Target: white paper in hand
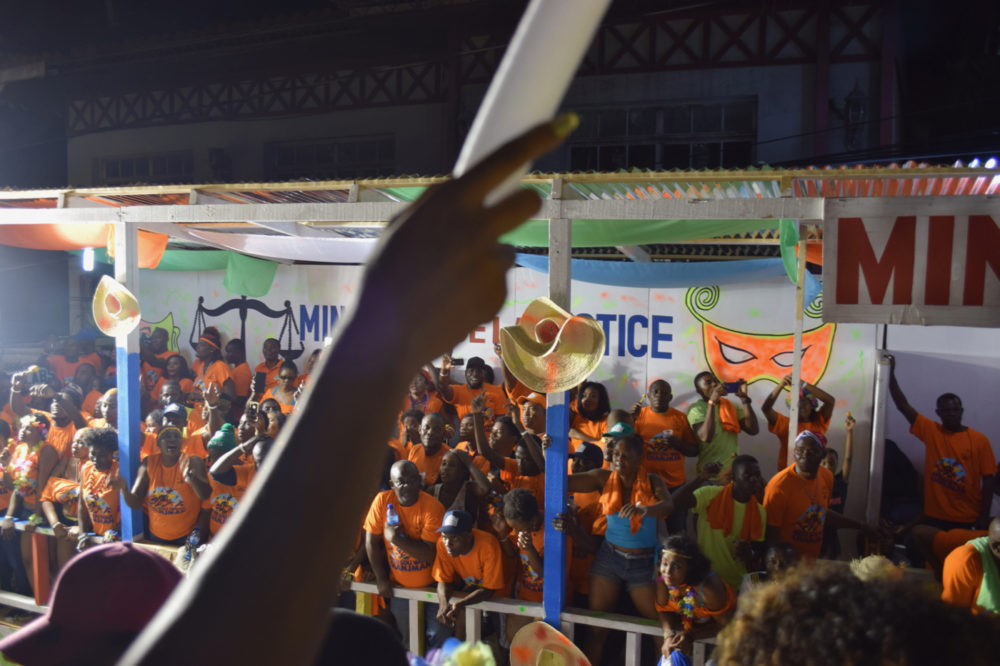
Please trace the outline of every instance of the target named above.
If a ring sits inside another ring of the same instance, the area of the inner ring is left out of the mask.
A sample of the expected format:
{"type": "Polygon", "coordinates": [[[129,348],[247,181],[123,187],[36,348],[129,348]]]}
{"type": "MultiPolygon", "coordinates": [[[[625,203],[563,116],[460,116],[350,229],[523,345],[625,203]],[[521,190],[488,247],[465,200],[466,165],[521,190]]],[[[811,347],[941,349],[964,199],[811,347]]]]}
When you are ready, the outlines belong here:
{"type": "MultiPolygon", "coordinates": [[[[464,144],[453,171],[455,177],[459,177],[499,146],[530,128],[553,117],[611,0],[532,0],[525,12],[493,79],[464,144]]],[[[529,170],[531,164],[526,164],[490,193],[485,202],[488,206],[515,189],[522,176],[529,170]]]]}

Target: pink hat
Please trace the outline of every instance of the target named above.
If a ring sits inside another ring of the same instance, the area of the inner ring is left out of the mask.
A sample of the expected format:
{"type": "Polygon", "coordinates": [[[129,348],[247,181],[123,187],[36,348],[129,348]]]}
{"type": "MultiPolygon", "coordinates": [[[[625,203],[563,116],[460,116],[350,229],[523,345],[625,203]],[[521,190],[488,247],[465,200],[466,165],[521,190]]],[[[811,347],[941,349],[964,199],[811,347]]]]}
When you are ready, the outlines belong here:
{"type": "Polygon", "coordinates": [[[0,642],[0,652],[8,659],[18,663],[42,666],[87,661],[81,657],[90,654],[109,656],[107,650],[116,647],[122,651],[129,646],[122,638],[138,635],[167,599],[181,577],[180,572],[166,559],[149,550],[125,542],[102,545],[87,550],[71,559],[59,574],[51,593],[47,612],[0,642]]]}

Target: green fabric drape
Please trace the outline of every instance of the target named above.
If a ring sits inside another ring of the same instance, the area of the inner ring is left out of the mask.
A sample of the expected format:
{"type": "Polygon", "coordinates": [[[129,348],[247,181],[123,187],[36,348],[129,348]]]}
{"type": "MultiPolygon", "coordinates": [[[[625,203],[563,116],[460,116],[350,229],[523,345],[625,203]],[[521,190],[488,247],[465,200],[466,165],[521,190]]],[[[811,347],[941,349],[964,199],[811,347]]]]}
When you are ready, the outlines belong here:
{"type": "MultiPolygon", "coordinates": [[[[770,219],[766,220],[572,220],[572,247],[603,247],[625,245],[660,244],[711,238],[775,228],[779,220],[770,219]]],[[[501,238],[502,242],[521,247],[548,247],[548,220],[529,220],[524,224],[501,238]]]]}
{"type": "MultiPolygon", "coordinates": [[[[246,256],[234,251],[224,250],[175,250],[167,249],[155,271],[201,271],[226,270],[223,284],[230,292],[253,297],[263,297],[269,292],[278,264],[277,262],[246,256]]],[[[107,264],[113,264],[113,259],[108,256],[105,248],[95,248],[95,261],[107,264]]],[[[79,251],[72,252],[78,255],[79,251]]]]}

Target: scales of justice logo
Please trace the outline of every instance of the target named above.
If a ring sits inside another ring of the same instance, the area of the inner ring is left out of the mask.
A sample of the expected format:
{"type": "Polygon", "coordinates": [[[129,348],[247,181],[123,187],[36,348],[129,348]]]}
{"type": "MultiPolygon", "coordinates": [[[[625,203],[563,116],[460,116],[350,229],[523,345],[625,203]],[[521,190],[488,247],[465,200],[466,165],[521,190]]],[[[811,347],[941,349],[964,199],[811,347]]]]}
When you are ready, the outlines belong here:
{"type": "MultiPolygon", "coordinates": [[[[273,309],[261,300],[253,299],[243,296],[225,301],[215,308],[206,307],[204,296],[199,296],[192,327],[188,342],[193,349],[204,329],[211,324],[209,318],[220,318],[232,312],[237,312],[240,320],[239,338],[246,341],[246,321],[251,311],[269,319],[282,320],[282,326],[277,338],[280,344],[280,356],[286,360],[297,360],[304,352],[304,344],[299,338],[299,327],[289,300],[284,300],[282,309],[273,309]],[[294,347],[297,340],[298,348],[294,347]]],[[[168,350],[179,352],[181,329],[174,324],[174,316],[172,312],[157,322],[140,321],[140,331],[146,337],[156,328],[162,328],[169,333],[168,350]]]]}

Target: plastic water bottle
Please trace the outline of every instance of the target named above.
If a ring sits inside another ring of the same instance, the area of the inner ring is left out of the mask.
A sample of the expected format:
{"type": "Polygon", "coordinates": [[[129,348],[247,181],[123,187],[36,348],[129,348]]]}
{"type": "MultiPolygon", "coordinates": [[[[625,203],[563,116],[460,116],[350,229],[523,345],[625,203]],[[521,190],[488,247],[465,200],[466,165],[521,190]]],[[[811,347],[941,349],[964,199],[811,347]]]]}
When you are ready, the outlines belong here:
{"type": "Polygon", "coordinates": [[[400,521],[399,516],[395,509],[394,504],[390,503],[387,507],[386,514],[386,525],[398,526],[400,521]]]}

